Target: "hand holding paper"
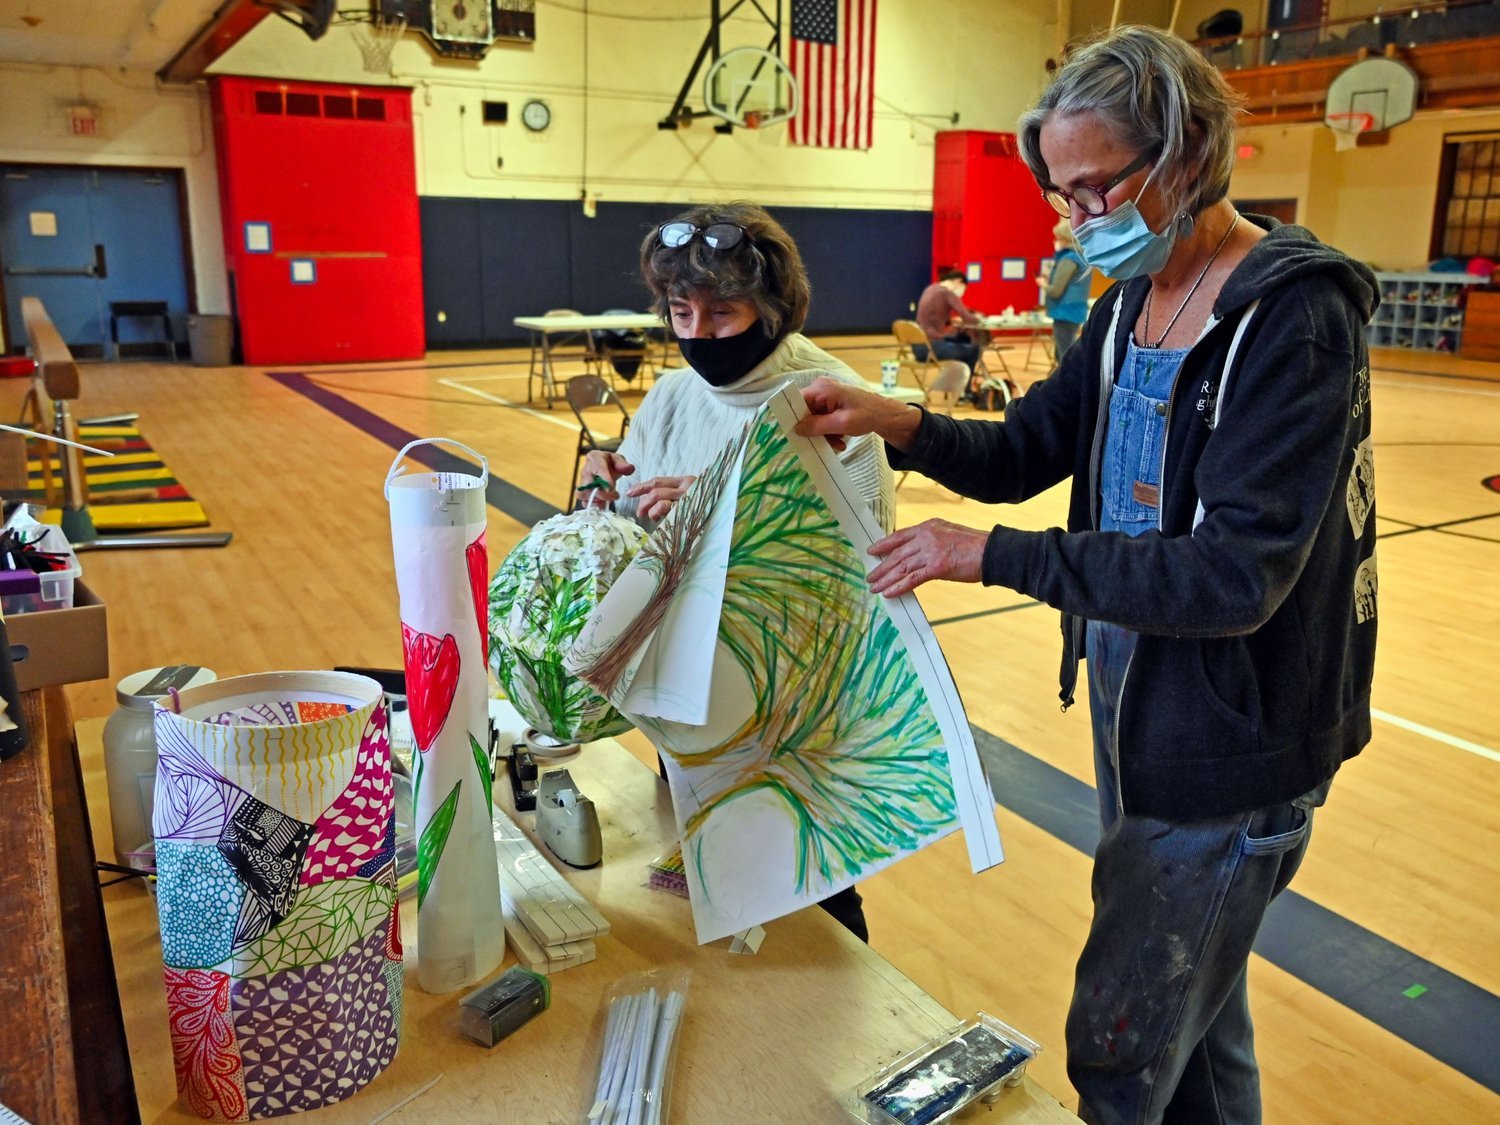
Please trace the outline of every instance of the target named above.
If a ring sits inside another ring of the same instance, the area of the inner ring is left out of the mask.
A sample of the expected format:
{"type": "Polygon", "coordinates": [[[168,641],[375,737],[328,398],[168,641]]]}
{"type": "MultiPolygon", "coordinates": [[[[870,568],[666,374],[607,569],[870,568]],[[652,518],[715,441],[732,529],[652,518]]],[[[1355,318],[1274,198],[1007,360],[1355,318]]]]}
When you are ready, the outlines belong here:
{"type": "Polygon", "coordinates": [[[913,446],[924,412],[892,399],[825,377],[820,377],[801,391],[808,412],[797,421],[794,432],[801,436],[826,436],[835,450],[843,451],[844,439],[875,433],[895,448],[906,452],[913,446]]]}

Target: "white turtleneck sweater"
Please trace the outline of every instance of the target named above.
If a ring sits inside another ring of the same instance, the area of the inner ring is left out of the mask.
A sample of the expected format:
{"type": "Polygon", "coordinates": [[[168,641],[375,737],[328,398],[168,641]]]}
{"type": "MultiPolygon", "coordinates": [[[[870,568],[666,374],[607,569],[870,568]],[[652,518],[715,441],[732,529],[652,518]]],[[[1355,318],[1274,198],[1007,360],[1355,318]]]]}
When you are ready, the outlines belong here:
{"type": "MultiPolygon", "coordinates": [[[[866,389],[869,385],[847,366],[799,333],[787,336],[768,357],[741,379],[716,389],[691,369],[675,369],[662,373],[638,407],[619,452],[637,471],[616,484],[621,498],[615,506],[622,515],[639,520],[636,499],[624,495],[632,485],[660,476],[700,475],[776,388],[789,381],[802,388],[822,374],[866,389]]],[[[894,481],[881,440],[871,435],[851,439],[839,457],[881,528],[888,533],[894,528],[895,508],[894,481]]]]}

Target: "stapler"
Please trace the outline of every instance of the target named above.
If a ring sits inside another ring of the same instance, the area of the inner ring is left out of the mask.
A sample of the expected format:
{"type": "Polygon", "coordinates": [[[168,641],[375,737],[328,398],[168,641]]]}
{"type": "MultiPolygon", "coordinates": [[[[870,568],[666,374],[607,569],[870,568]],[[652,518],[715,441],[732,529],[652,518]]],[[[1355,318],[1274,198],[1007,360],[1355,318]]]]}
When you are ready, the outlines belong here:
{"type": "Polygon", "coordinates": [[[564,769],[545,773],[541,778],[537,793],[537,834],[559,859],[573,867],[588,868],[602,861],[602,839],[599,819],[593,802],[579,792],[568,771],[564,769]]]}
{"type": "Polygon", "coordinates": [[[516,743],[507,757],[507,767],[512,789],[513,806],[517,812],[531,811],[536,808],[536,794],[538,782],[538,768],[529,751],[522,744],[516,743]]]}

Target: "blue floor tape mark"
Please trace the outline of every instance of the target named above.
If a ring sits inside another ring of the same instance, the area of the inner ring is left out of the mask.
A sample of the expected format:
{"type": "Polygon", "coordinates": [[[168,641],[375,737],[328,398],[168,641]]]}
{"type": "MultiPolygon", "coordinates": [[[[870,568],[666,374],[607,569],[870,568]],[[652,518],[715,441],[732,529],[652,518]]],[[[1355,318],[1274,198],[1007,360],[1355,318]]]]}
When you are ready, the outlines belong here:
{"type": "MultiPolygon", "coordinates": [[[[1500,998],[1289,889],[1273,902],[1256,941],[1255,952],[1273,964],[1492,1091],[1500,1092],[1500,998]],[[1427,989],[1414,1000],[1403,993],[1415,983],[1427,989]]],[[[1099,837],[1099,812],[1095,788],[978,727],[971,728],[997,796],[998,803],[1085,854],[1093,856],[1099,837]]]]}
{"type": "MultiPolygon", "coordinates": [[[[1272,904],[1255,945],[1256,954],[1494,1092],[1500,1091],[1500,998],[1288,889],[1272,904]],[[1405,995],[1415,983],[1426,987],[1416,998],[1405,995]]],[[[1000,804],[1088,856],[1093,856],[1099,837],[1099,813],[1095,788],[975,725],[973,735],[1000,804]]],[[[416,436],[297,373],[275,372],[267,376],[397,450],[416,436]]],[[[492,507],[528,526],[560,510],[491,474],[486,499],[492,507]]],[[[410,456],[435,471],[473,472],[474,465],[440,447],[424,446],[410,456]]]]}

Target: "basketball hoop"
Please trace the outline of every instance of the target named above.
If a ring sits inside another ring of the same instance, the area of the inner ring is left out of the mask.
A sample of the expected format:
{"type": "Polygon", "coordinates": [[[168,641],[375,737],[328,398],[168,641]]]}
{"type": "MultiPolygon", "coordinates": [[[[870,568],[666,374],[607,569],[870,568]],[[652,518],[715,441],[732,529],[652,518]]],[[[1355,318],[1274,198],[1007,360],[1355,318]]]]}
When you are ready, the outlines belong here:
{"type": "Polygon", "coordinates": [[[407,22],[403,17],[388,18],[373,13],[369,19],[352,21],[351,31],[362,56],[364,72],[389,76],[390,72],[390,61],[394,47],[406,30],[407,22]]]}
{"type": "Polygon", "coordinates": [[[1374,129],[1375,119],[1372,114],[1363,112],[1330,113],[1325,119],[1325,123],[1334,133],[1336,151],[1347,151],[1357,146],[1359,136],[1374,129]]]}
{"type": "Polygon", "coordinates": [[[1415,111],[1419,85],[1418,75],[1410,66],[1395,58],[1379,57],[1359,60],[1344,69],[1330,82],[1324,104],[1324,123],[1334,131],[1336,151],[1346,151],[1361,143],[1382,143],[1391,129],[1411,119],[1415,111]]]}
{"type": "Polygon", "coordinates": [[[754,129],[766,128],[788,120],[796,114],[800,101],[797,80],[779,56],[758,48],[740,47],[726,52],[711,65],[705,75],[702,92],[706,111],[732,126],[754,129]]]}

